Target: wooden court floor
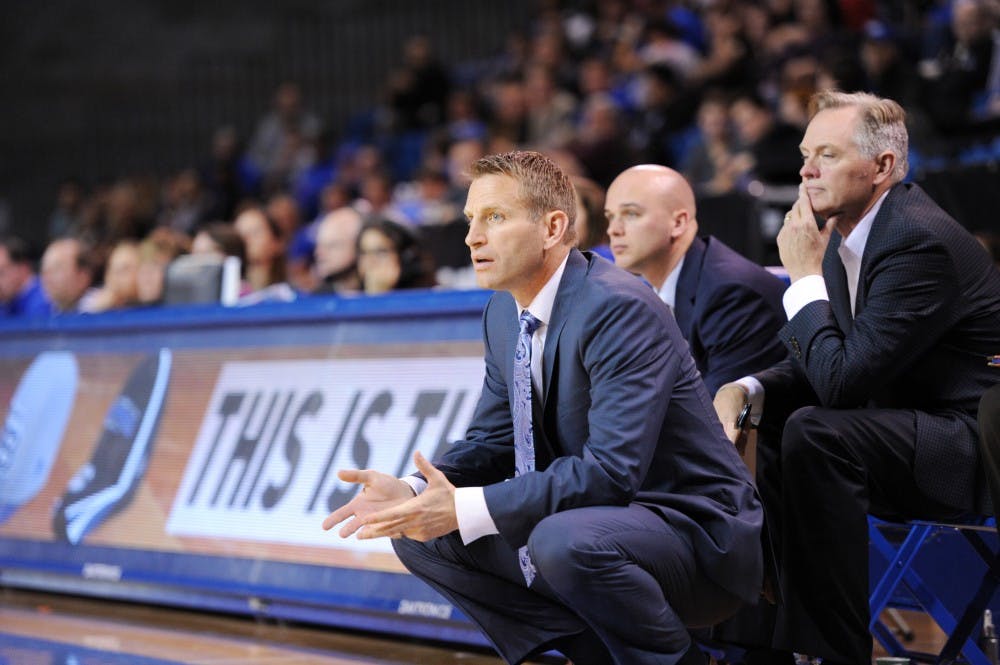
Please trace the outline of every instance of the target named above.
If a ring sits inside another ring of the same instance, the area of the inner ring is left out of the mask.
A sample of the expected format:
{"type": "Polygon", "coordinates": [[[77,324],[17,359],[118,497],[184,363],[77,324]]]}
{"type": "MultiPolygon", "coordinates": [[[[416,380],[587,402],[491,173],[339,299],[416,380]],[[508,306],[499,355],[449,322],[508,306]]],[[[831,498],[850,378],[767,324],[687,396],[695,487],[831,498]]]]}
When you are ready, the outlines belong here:
{"type": "MultiPolygon", "coordinates": [[[[503,662],[483,650],[462,649],[324,628],[294,625],[167,608],[8,589],[0,589],[0,665],[238,665],[374,665],[499,665],[503,662]]],[[[917,638],[910,646],[921,650],[940,649],[946,638],[924,614],[904,613],[917,638]]]]}
{"type": "Polygon", "coordinates": [[[7,589],[0,589],[0,665],[173,665],[179,663],[198,665],[376,665],[500,665],[502,661],[484,651],[461,650],[369,635],[346,633],[330,629],[288,625],[272,622],[258,622],[253,619],[7,589]]]}

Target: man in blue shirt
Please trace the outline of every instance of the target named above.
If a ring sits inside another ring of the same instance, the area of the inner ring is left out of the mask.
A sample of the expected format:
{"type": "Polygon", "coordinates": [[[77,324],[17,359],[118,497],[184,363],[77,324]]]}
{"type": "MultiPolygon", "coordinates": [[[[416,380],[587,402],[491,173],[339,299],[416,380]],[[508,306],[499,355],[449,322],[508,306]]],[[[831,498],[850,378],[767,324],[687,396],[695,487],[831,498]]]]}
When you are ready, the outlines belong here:
{"type": "Polygon", "coordinates": [[[48,316],[52,310],[51,303],[46,295],[36,274],[27,244],[19,238],[11,236],[0,241],[0,316],[9,317],[23,317],[48,316]]]}

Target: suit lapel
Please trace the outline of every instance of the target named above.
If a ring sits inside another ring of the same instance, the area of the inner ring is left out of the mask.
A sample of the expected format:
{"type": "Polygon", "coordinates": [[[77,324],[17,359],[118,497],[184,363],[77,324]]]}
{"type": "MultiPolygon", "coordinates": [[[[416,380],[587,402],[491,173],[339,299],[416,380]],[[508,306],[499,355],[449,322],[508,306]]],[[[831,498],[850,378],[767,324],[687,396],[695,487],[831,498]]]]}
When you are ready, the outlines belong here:
{"type": "Polygon", "coordinates": [[[575,249],[570,252],[563,275],[561,279],[553,307],[551,319],[547,324],[548,329],[543,354],[543,389],[542,408],[547,401],[551,385],[555,379],[554,375],[555,359],[559,337],[568,318],[573,309],[573,301],[583,279],[585,279],[589,264],[588,258],[575,249]]]}
{"type": "Polygon", "coordinates": [[[823,262],[823,271],[833,312],[839,326],[845,334],[849,333],[853,325],[846,274],[838,250],[843,238],[835,231],[831,237],[823,262]]]}
{"type": "Polygon", "coordinates": [[[684,337],[689,339],[693,323],[693,314],[697,289],[707,250],[707,243],[700,238],[695,237],[685,256],[678,279],[675,297],[674,316],[684,337]]]}
{"type": "Polygon", "coordinates": [[[884,242],[896,202],[896,199],[904,194],[909,186],[902,184],[897,184],[888,193],[872,223],[864,250],[860,267],[855,306],[855,318],[860,315],[865,305],[867,294],[867,281],[865,277],[868,271],[872,256],[879,251],[884,242]]]}

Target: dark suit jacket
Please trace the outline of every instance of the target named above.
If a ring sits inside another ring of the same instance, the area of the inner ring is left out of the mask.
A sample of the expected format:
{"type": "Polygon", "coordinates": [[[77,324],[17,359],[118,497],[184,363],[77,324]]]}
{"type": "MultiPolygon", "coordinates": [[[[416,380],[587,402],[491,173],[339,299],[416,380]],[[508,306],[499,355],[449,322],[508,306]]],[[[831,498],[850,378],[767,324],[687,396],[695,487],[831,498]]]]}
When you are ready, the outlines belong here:
{"type": "Polygon", "coordinates": [[[495,293],[484,313],[485,373],[483,391],[467,435],[436,463],[456,486],[483,486],[487,506],[502,538],[513,547],[524,546],[536,524],[548,515],[578,507],[640,503],[659,513],[689,539],[706,574],[725,589],[750,602],[759,594],[762,567],[759,536],[763,514],[746,468],[721,429],[709,397],[670,312],[647,285],[602,258],[572,250],[560,283],[546,338],[543,358],[544,392],[534,418],[536,471],[515,478],[511,412],[508,389],[512,380],[514,351],[518,332],[516,303],[508,293],[495,293]]]}
{"type": "Polygon", "coordinates": [[[787,352],[777,334],[786,321],[782,300],[785,282],[736,252],[714,237],[695,239],[686,253],[677,284],[674,314],[711,396],[724,384],[767,368],[786,357],[787,352]]]}
{"type": "Polygon", "coordinates": [[[951,506],[983,512],[988,505],[978,458],[976,412],[981,394],[1000,378],[985,362],[1000,346],[1000,274],[977,241],[943,211],[915,184],[898,184],[891,189],[875,219],[863,255],[854,316],[852,321],[846,278],[837,250],[842,238],[834,233],[824,258],[823,272],[830,300],[809,303],[780,332],[794,359],[758,375],[765,389],[765,419],[772,388],[780,393],[799,377],[805,377],[823,406],[838,408],[876,407],[914,410],[917,428],[914,468],[917,484],[930,496],[951,506]]]}

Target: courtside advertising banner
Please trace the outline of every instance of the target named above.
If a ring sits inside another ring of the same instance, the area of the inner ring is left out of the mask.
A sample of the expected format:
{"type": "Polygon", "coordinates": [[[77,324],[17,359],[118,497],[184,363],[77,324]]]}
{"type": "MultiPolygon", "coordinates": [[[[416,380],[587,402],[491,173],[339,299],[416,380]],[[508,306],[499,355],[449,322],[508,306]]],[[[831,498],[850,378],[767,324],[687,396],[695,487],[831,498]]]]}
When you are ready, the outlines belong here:
{"type": "Polygon", "coordinates": [[[481,390],[483,367],[479,343],[460,342],[448,344],[426,344],[340,348],[276,347],[224,349],[156,348],[138,352],[74,353],[66,350],[44,351],[30,358],[0,359],[0,404],[5,411],[0,450],[0,538],[241,558],[389,571],[402,571],[388,540],[343,539],[320,528],[325,515],[350,500],[358,488],[336,479],[338,468],[373,468],[398,477],[412,472],[414,450],[432,459],[465,432],[481,390]]]}

